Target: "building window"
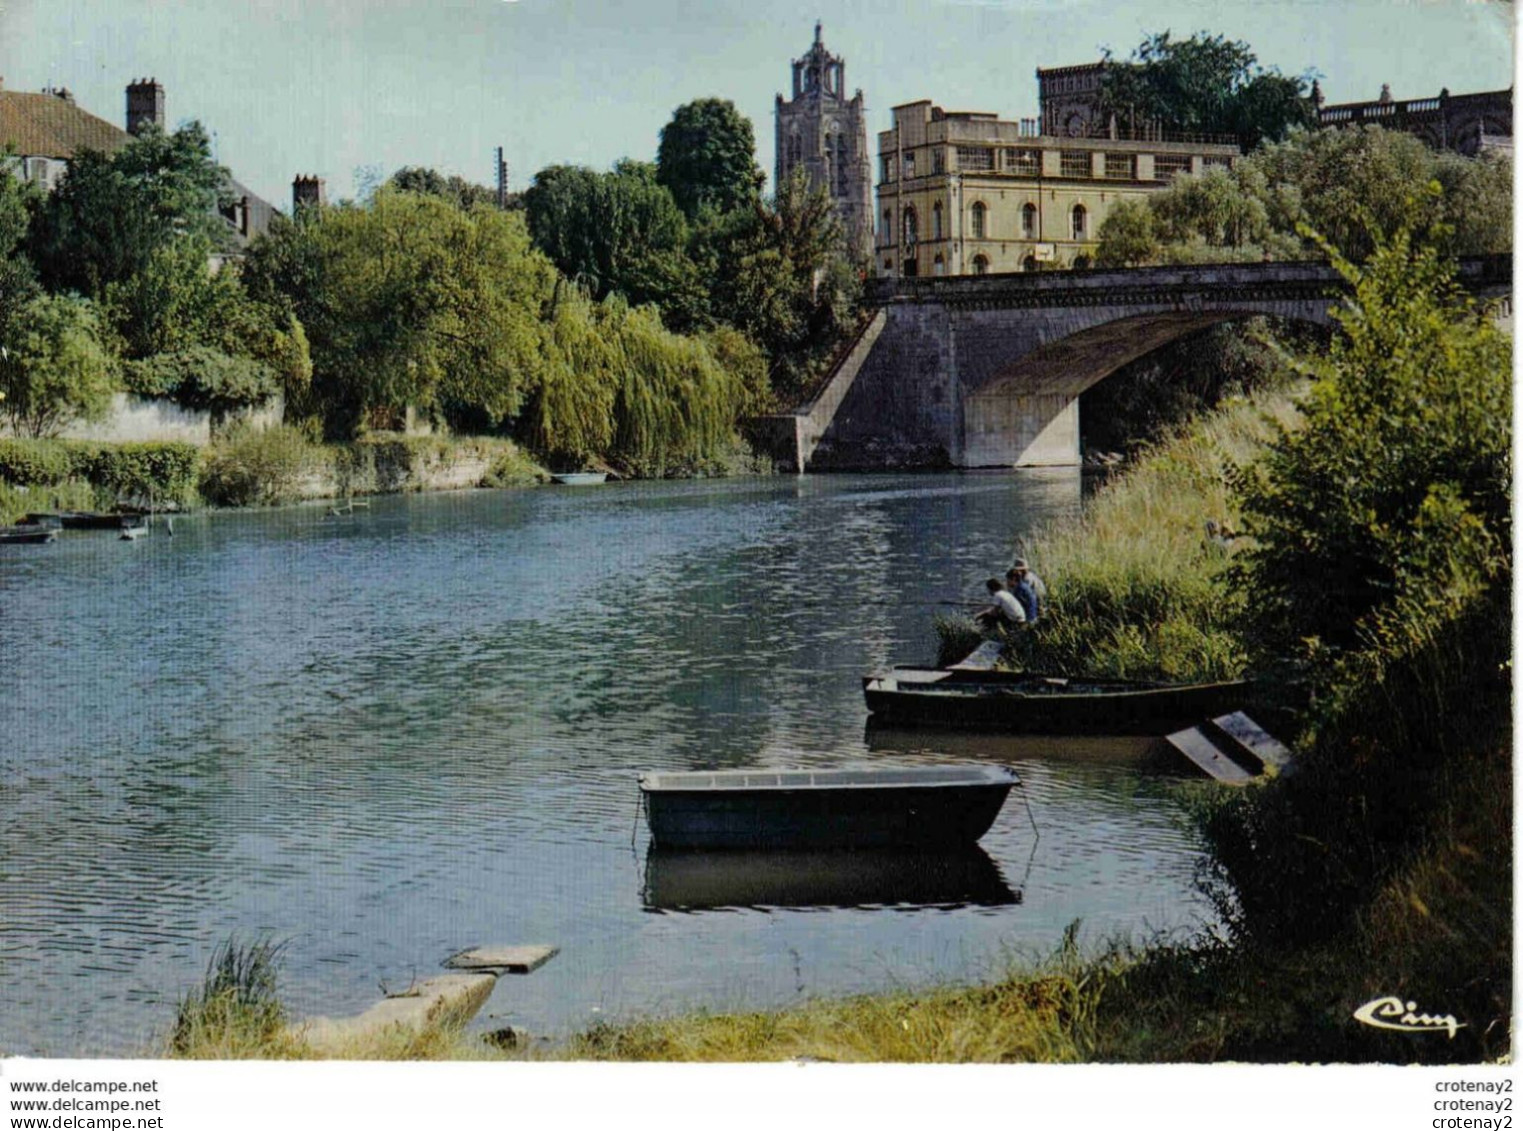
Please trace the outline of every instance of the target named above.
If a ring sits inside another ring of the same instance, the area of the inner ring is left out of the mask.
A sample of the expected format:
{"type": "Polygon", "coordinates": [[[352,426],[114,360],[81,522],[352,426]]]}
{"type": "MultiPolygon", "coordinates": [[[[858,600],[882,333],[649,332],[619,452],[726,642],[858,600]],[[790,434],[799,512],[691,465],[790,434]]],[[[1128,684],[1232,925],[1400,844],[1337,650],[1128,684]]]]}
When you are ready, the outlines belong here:
{"type": "Polygon", "coordinates": [[[912,151],[903,155],[903,164],[902,175],[904,179],[910,179],[914,178],[916,174],[915,165],[915,155],[912,151]]]}
{"type": "Polygon", "coordinates": [[[1031,176],[1039,176],[1041,171],[1041,155],[1039,150],[1025,149],[1018,149],[1007,152],[1008,169],[1018,175],[1031,176]]]}
{"type": "Polygon", "coordinates": [[[1022,218],[1022,235],[1027,238],[1035,238],[1037,234],[1038,216],[1038,210],[1035,204],[1028,202],[1023,206],[1021,214],[1022,218]]]}
{"type": "Polygon", "coordinates": [[[933,272],[935,275],[940,276],[945,274],[945,265],[943,255],[937,254],[934,259],[933,272]]]}
{"type": "Polygon", "coordinates": [[[993,160],[993,149],[988,147],[974,147],[956,146],[958,167],[963,171],[992,171],[994,167],[993,160]]]}
{"type": "Polygon", "coordinates": [[[1087,151],[1077,151],[1065,150],[1061,152],[1060,163],[1061,175],[1066,178],[1079,179],[1086,179],[1091,177],[1092,173],[1091,154],[1087,151]]]}
{"type": "Polygon", "coordinates": [[[880,158],[880,180],[885,183],[891,183],[894,179],[894,169],[892,161],[888,155],[882,155],[880,158]]]}
{"type": "Polygon", "coordinates": [[[1105,175],[1107,179],[1120,180],[1128,180],[1135,179],[1135,162],[1132,154],[1122,154],[1106,153],[1105,158],[1105,175]]]}
{"type": "Polygon", "coordinates": [[[883,213],[882,235],[883,243],[888,246],[892,246],[894,230],[892,209],[885,209],[883,213]]]}
{"type": "Polygon", "coordinates": [[[903,266],[902,275],[906,277],[914,277],[918,276],[918,260],[912,257],[904,259],[903,266]]]}
{"type": "Polygon", "coordinates": [[[47,158],[31,158],[30,163],[30,179],[35,182],[45,184],[48,178],[49,164],[47,158]]]}
{"type": "Polygon", "coordinates": [[[1187,155],[1174,155],[1155,155],[1154,162],[1155,178],[1162,181],[1171,181],[1178,175],[1191,173],[1191,158],[1187,155]]]}
{"type": "Polygon", "coordinates": [[[1087,212],[1083,204],[1078,204],[1073,207],[1071,215],[1072,239],[1077,240],[1087,240],[1087,212]]]}
{"type": "Polygon", "coordinates": [[[943,173],[946,169],[946,151],[944,147],[938,147],[932,150],[933,173],[943,173]]]}
{"type": "Polygon", "coordinates": [[[972,205],[970,220],[971,238],[978,239],[984,239],[987,235],[987,208],[983,202],[976,202],[972,205]]]}
{"type": "Polygon", "coordinates": [[[990,261],[984,255],[980,254],[975,256],[973,260],[974,275],[987,275],[990,261]]]}
{"type": "Polygon", "coordinates": [[[943,223],[943,207],[940,201],[936,201],[933,206],[933,239],[939,241],[945,238],[943,223]]]}
{"type": "Polygon", "coordinates": [[[902,220],[902,234],[904,247],[913,248],[918,240],[917,216],[914,207],[907,207],[903,209],[902,220]]]}

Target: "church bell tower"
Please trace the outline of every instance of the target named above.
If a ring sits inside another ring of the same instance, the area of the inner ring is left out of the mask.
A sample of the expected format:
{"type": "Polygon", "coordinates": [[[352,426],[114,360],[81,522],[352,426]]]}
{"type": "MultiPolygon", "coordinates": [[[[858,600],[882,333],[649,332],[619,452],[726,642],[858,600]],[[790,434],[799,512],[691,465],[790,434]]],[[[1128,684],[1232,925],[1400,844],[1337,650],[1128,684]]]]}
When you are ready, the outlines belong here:
{"type": "Polygon", "coordinates": [[[871,162],[868,148],[863,94],[860,89],[848,100],[845,93],[845,60],[830,54],[823,44],[821,24],[816,24],[814,41],[808,53],[792,62],[792,97],[786,101],[780,93],[776,99],[776,147],[775,186],[781,186],[797,167],[805,169],[811,185],[826,189],[842,221],[850,251],[861,259],[870,260],[873,251],[871,162]]]}

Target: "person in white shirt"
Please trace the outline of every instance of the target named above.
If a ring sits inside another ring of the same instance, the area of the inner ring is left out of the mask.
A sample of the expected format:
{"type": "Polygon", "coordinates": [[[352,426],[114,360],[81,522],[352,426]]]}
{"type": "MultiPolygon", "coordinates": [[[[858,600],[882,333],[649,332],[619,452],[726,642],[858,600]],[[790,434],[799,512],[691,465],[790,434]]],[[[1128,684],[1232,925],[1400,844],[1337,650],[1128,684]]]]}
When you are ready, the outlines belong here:
{"type": "Polygon", "coordinates": [[[988,629],[999,627],[1007,628],[1023,626],[1027,620],[1025,612],[1015,595],[1005,588],[997,578],[990,578],[985,583],[992,600],[992,605],[976,614],[975,621],[981,628],[988,629]]]}

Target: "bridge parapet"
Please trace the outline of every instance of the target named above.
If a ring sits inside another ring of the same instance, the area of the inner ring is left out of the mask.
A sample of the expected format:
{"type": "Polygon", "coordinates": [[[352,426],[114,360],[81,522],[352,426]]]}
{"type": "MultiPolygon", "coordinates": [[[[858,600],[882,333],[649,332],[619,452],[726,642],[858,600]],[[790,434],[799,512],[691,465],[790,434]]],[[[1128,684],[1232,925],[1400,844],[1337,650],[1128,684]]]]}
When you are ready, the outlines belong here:
{"type": "MultiPolygon", "coordinates": [[[[958,276],[871,279],[866,295],[876,305],[899,303],[935,304],[958,308],[1075,306],[1150,303],[1167,305],[1170,298],[1192,295],[1233,300],[1290,300],[1324,298],[1347,289],[1347,284],[1332,266],[1322,261],[1279,262],[1164,266],[958,276]]],[[[1491,294],[1510,293],[1512,276],[1511,254],[1465,257],[1459,261],[1460,283],[1473,292],[1491,294]]]]}

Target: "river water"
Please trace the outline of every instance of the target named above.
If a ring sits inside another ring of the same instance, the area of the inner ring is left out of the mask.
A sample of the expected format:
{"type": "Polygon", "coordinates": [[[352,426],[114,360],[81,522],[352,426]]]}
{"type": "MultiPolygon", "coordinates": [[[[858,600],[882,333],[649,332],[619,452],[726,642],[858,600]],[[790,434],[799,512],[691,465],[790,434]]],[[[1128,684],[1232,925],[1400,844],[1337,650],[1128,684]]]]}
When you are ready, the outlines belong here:
{"type": "Polygon", "coordinates": [[[49,547],[0,547],[0,811],[0,1054],[121,1055],[150,1051],[217,944],[232,936],[286,941],[281,993],[295,1016],[356,1013],[473,944],[553,943],[562,953],[532,976],[502,978],[477,1025],[559,1035],[602,1021],[697,1008],[771,1008],[813,997],[997,977],[1009,961],[1049,953],[1076,919],[1088,941],[1198,929],[1210,916],[1191,883],[1199,851],[1171,785],[1136,770],[1137,741],[977,738],[870,727],[858,677],[874,668],[933,657],[936,601],[976,595],[982,577],[1002,571],[1023,533],[1080,507],[1079,477],[1063,471],[995,475],[778,478],[386,497],[343,518],[312,507],[183,518],[137,542],[73,531],[49,547]],[[634,779],[640,769],[921,764],[972,759],[1012,764],[1025,780],[978,849],[950,857],[711,857],[649,852],[634,779]]]}

